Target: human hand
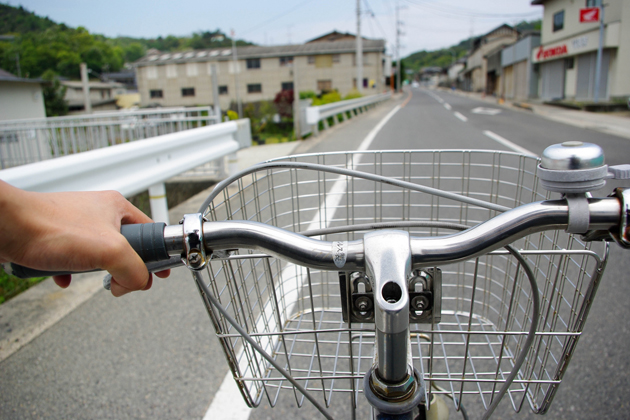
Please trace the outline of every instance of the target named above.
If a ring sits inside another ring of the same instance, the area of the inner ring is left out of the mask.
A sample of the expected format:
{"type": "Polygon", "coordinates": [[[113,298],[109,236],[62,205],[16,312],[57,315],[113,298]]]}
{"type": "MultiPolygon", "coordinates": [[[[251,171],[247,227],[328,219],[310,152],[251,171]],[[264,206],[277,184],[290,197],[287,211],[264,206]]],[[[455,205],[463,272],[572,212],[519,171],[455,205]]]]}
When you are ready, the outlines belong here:
{"type": "MultiPolygon", "coordinates": [[[[13,262],[33,269],[63,271],[87,271],[95,269],[106,269],[112,276],[111,291],[114,296],[121,296],[134,290],[148,290],[152,284],[152,277],[142,260],[119,232],[122,224],[151,223],[151,219],[130,203],[120,194],[113,191],[95,192],[34,193],[21,190],[0,181],[0,262],[13,262]]],[[[71,275],[54,276],[54,280],[61,288],[69,287],[71,275]]],[[[161,278],[169,277],[170,270],[154,273],[161,278]]]]}

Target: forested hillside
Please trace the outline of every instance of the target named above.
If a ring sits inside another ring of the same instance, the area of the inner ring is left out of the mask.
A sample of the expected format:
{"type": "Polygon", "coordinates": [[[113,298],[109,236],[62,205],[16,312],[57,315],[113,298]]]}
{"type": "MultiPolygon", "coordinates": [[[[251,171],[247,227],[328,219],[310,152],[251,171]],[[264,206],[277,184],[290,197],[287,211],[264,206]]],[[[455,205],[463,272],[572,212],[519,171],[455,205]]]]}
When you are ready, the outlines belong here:
{"type": "MultiPolygon", "coordinates": [[[[231,46],[232,40],[219,30],[194,33],[188,37],[169,36],[152,39],[124,37],[110,38],[101,35],[91,34],[84,27],[72,28],[64,24],[58,24],[46,17],[41,17],[23,8],[0,4],[0,35],[4,36],[0,41],[0,67],[14,74],[18,74],[18,60],[22,76],[34,78],[42,76],[45,71],[50,70],[59,75],[74,79],[79,78],[79,64],[84,61],[95,74],[111,71],[118,71],[127,63],[132,62],[145,55],[147,49],[154,48],[163,51],[209,48],[231,46]]],[[[251,43],[237,39],[236,45],[252,45],[251,43]]]]}
{"type": "MultiPolygon", "coordinates": [[[[430,67],[434,66],[441,67],[447,67],[454,61],[465,56],[471,47],[471,38],[462,41],[458,44],[444,49],[429,51],[424,50],[416,52],[403,59],[403,63],[406,67],[417,71],[424,67],[430,67]]],[[[528,22],[524,21],[514,27],[521,32],[536,30],[540,30],[542,21],[540,20],[528,22]]]]}

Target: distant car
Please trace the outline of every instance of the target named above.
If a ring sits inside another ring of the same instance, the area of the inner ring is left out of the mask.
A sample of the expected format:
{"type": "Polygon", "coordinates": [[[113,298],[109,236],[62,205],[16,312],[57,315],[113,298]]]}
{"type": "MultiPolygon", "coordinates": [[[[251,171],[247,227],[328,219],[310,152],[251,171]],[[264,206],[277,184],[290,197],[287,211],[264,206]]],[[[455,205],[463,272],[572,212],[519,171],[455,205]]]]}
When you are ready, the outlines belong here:
{"type": "Polygon", "coordinates": [[[418,88],[419,87],[419,83],[417,81],[413,81],[412,83],[412,87],[414,88],[418,88]]]}

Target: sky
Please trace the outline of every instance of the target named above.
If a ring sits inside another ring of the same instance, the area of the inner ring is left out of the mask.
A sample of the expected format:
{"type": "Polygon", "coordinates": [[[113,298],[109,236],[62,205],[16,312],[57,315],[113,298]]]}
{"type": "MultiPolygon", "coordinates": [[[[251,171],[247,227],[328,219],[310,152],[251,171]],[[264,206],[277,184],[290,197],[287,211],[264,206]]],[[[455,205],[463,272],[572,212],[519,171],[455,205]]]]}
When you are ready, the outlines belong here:
{"type": "MultiPolygon", "coordinates": [[[[170,35],[185,36],[194,32],[220,30],[226,33],[233,29],[236,37],[261,45],[273,45],[304,42],[333,30],[356,33],[357,27],[356,0],[168,0],[0,0],[13,6],[21,5],[28,10],[73,27],[84,26],[92,33],[102,34],[109,37],[124,36],[151,38],[170,35]]],[[[531,0],[360,0],[361,14],[361,33],[366,37],[387,40],[387,52],[396,57],[396,9],[400,23],[400,53],[403,57],[420,50],[432,50],[456,44],[472,35],[481,35],[504,23],[513,24],[523,21],[542,18],[542,6],[531,6],[531,0]]]]}

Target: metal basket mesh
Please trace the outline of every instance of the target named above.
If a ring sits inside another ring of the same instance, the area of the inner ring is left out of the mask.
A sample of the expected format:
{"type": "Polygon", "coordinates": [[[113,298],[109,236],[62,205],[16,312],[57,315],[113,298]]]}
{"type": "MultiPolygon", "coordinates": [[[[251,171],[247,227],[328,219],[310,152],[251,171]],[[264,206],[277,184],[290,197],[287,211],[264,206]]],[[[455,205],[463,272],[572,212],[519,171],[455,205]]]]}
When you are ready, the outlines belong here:
{"type": "MultiPolygon", "coordinates": [[[[333,410],[342,405],[361,416],[366,404],[362,395],[362,378],[374,361],[374,324],[343,323],[338,272],[310,270],[244,249],[227,258],[213,260],[207,269],[209,289],[241,326],[295,378],[333,410]]],[[[411,339],[414,364],[427,383],[427,393],[447,394],[457,402],[478,404],[486,409],[510,372],[526,338],[532,315],[531,288],[519,263],[505,251],[500,250],[473,260],[442,266],[442,321],[438,324],[411,324],[411,339]]],[[[473,226],[496,215],[495,211],[382,183],[314,171],[291,169],[273,169],[250,174],[229,185],[206,210],[208,220],[253,220],[297,232],[320,228],[375,222],[420,221],[454,222],[473,226]]],[[[566,232],[552,231],[531,235],[513,244],[525,257],[536,275],[541,303],[537,336],[506,397],[518,412],[526,401],[534,412],[545,413],[552,400],[578,340],[605,263],[608,248],[602,243],[586,244],[566,232]]],[[[550,198],[538,184],[536,159],[511,153],[491,151],[396,151],[337,153],[295,156],[284,159],[355,169],[433,187],[509,207],[550,198]]],[[[257,406],[265,399],[272,406],[291,397],[301,406],[305,398],[281,375],[261,357],[206,300],[207,308],[243,396],[250,406],[257,406]]],[[[441,228],[411,228],[411,236],[444,235],[454,232],[441,228]]],[[[320,237],[329,241],[360,239],[365,232],[348,232],[320,237]]]]}

